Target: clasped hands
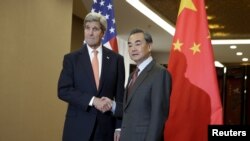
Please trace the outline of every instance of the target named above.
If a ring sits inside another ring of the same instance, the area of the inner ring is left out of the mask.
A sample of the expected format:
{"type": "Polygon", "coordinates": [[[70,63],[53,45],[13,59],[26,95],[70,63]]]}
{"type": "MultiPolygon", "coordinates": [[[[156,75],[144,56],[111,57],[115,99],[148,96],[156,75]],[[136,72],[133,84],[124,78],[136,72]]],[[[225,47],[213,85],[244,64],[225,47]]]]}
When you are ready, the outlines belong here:
{"type": "Polygon", "coordinates": [[[95,97],[93,101],[93,104],[95,108],[104,113],[104,112],[109,111],[112,109],[112,105],[113,101],[107,97],[100,97],[102,98],[95,97]]]}

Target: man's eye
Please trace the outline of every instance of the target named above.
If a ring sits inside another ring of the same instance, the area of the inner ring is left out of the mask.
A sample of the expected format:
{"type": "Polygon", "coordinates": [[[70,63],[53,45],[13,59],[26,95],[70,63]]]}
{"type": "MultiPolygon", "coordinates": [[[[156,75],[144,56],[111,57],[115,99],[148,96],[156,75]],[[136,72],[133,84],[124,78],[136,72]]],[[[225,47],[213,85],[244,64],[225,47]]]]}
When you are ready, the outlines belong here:
{"type": "Polygon", "coordinates": [[[93,31],[99,31],[99,28],[93,28],[93,31]]]}
{"type": "Polygon", "coordinates": [[[136,43],[135,46],[140,46],[142,44],[140,43],[136,43]]]}

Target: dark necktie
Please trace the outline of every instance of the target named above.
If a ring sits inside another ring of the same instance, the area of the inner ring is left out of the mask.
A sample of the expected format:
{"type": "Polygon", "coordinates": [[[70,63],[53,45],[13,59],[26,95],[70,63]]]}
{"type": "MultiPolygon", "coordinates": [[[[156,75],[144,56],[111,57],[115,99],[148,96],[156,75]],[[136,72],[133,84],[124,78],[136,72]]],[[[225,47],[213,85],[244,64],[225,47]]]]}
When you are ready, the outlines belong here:
{"type": "Polygon", "coordinates": [[[139,69],[137,67],[133,74],[128,87],[128,96],[130,92],[134,84],[134,83],[136,80],[138,76],[139,69]]]}

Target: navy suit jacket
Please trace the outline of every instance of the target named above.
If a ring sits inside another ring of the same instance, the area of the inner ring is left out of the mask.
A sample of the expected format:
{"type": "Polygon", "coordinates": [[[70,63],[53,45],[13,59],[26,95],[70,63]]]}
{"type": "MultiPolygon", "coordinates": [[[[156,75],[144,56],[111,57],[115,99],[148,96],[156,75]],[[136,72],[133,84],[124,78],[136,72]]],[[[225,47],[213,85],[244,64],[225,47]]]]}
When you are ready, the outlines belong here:
{"type": "Polygon", "coordinates": [[[102,63],[102,67],[99,86],[98,91],[95,84],[94,76],[91,64],[90,58],[86,44],[77,51],[64,55],[63,66],[58,83],[58,97],[62,100],[68,103],[68,107],[66,115],[63,136],[63,141],[88,141],[92,133],[96,131],[97,128],[102,130],[97,131],[97,135],[104,141],[112,141],[114,133],[115,128],[120,128],[121,124],[121,120],[114,117],[112,112],[108,112],[102,113],[92,106],[89,106],[90,101],[93,96],[100,97],[104,96],[116,101],[117,107],[121,108],[123,98],[124,90],[124,84],[125,74],[124,61],[122,56],[104,47],[103,48],[102,63]]]}

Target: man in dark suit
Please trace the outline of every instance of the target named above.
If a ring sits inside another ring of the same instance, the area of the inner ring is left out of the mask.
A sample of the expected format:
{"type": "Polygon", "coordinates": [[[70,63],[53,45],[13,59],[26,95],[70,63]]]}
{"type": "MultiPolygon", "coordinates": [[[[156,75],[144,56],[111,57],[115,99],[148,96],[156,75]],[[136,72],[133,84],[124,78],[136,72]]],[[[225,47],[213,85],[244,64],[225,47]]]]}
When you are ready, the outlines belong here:
{"type": "Polygon", "coordinates": [[[121,132],[120,141],[163,141],[163,136],[165,121],[167,120],[169,109],[169,101],[171,90],[171,77],[169,72],[163,67],[155,62],[151,56],[152,44],[153,43],[151,35],[147,33],[140,29],[134,29],[130,34],[128,40],[128,48],[129,54],[131,59],[136,62],[137,67],[139,70],[137,78],[133,75],[137,72],[134,72],[130,75],[124,96],[123,109],[123,116],[121,132]]]}
{"type": "Polygon", "coordinates": [[[63,66],[58,83],[58,97],[62,100],[68,103],[68,107],[64,126],[63,141],[112,141],[114,138],[114,133],[116,128],[120,128],[121,124],[121,120],[113,116],[115,113],[117,107],[121,107],[123,98],[125,73],[124,65],[124,61],[122,56],[108,49],[101,44],[102,37],[103,37],[106,30],[107,24],[105,17],[97,13],[89,13],[84,20],[84,31],[85,43],[79,50],[65,55],[63,62],[63,66]]]}

